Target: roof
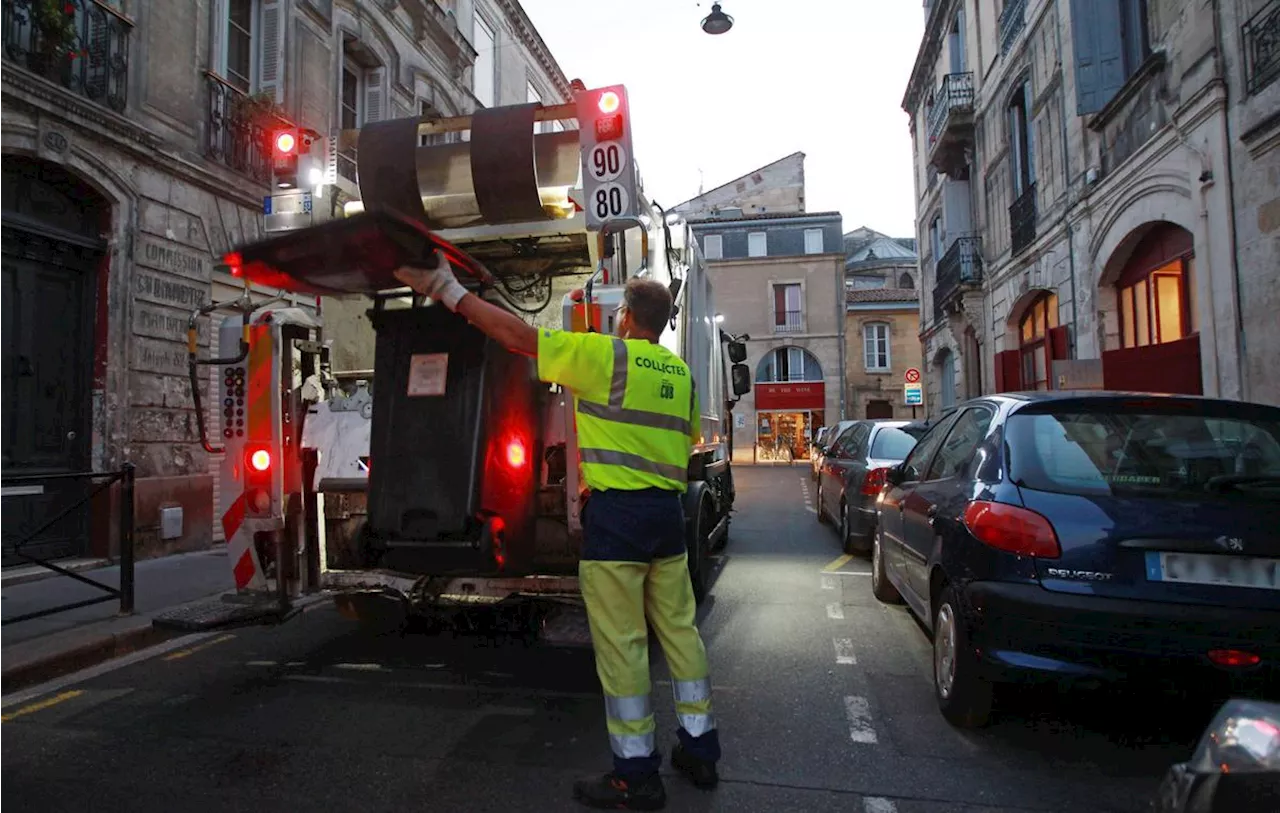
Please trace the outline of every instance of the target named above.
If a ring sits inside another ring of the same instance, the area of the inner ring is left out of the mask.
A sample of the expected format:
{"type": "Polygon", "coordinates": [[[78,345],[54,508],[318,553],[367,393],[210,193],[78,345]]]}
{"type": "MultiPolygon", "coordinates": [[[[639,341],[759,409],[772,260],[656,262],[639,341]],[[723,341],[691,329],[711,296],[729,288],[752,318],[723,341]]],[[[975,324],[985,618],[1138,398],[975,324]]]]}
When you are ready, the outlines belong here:
{"type": "Polygon", "coordinates": [[[919,302],[919,294],[915,289],[895,288],[873,288],[871,289],[863,289],[847,290],[846,295],[846,303],[857,303],[878,302],[882,303],[919,302]]]}
{"type": "Polygon", "coordinates": [[[704,225],[718,223],[729,223],[746,221],[826,218],[841,218],[841,213],[834,211],[826,211],[822,212],[767,212],[730,217],[693,218],[686,221],[691,225],[704,225]]]}
{"type": "Polygon", "coordinates": [[[700,191],[698,195],[673,207],[670,211],[678,211],[683,207],[717,191],[731,186],[742,180],[748,179],[755,175],[775,166],[798,157],[803,161],[805,155],[802,151],[798,151],[759,167],[708,190],[700,191]]]}

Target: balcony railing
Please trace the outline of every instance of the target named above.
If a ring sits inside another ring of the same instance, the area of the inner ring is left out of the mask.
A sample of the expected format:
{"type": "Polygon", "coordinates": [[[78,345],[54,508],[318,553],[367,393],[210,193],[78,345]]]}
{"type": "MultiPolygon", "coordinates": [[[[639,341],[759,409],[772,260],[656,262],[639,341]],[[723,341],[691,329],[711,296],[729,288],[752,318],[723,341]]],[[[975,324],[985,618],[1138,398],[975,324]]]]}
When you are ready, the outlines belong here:
{"type": "Polygon", "coordinates": [[[1009,208],[1011,236],[1011,247],[1014,254],[1019,253],[1029,247],[1036,237],[1037,214],[1036,199],[1036,184],[1031,184],[1026,189],[1012,204],[1009,208]]]}
{"type": "Polygon", "coordinates": [[[1280,0],[1272,0],[1241,27],[1245,46],[1245,68],[1247,92],[1251,94],[1258,92],[1280,77],[1280,0]]]}
{"type": "Polygon", "coordinates": [[[952,114],[957,113],[973,113],[974,91],[973,74],[969,72],[949,74],[945,76],[935,97],[933,106],[929,112],[929,134],[930,144],[934,144],[943,133],[952,114]]]}
{"type": "Polygon", "coordinates": [[[774,333],[796,333],[803,332],[803,312],[798,310],[788,310],[775,312],[774,333]]]}
{"type": "Polygon", "coordinates": [[[1007,54],[1012,48],[1015,41],[1025,26],[1025,14],[1026,0],[1009,0],[1002,11],[999,18],[999,36],[1001,55],[1007,54]]]}
{"type": "Polygon", "coordinates": [[[2,0],[3,59],[118,112],[124,111],[127,105],[128,66],[130,35],[134,24],[113,10],[92,0],[2,0]]]}
{"type": "Polygon", "coordinates": [[[275,124],[285,125],[289,123],[271,114],[267,113],[248,96],[216,75],[208,73],[206,77],[209,94],[207,157],[260,183],[269,184],[271,176],[270,131],[275,124]]]}
{"type": "Polygon", "coordinates": [[[964,286],[982,284],[983,267],[980,236],[958,237],[950,246],[937,263],[936,282],[933,292],[933,298],[935,319],[941,320],[945,314],[947,305],[951,302],[964,286]]]}

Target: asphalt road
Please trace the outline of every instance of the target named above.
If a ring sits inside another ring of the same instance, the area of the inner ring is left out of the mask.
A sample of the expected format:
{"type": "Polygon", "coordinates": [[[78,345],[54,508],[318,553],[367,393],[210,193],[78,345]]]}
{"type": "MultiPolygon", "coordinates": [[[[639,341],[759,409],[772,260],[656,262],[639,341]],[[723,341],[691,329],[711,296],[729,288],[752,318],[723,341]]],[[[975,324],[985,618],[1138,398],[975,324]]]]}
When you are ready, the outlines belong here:
{"type": "MultiPolygon", "coordinates": [[[[141,813],[183,811],[553,811],[578,809],[568,798],[571,779],[610,767],[601,704],[589,651],[532,647],[507,638],[420,634],[370,637],[326,605],[275,629],[248,629],[210,636],[74,683],[5,700],[1,799],[11,810],[56,811],[117,810],[141,813]]],[[[702,794],[668,774],[669,810],[930,812],[1027,811],[1142,811],[1168,765],[1186,756],[1205,716],[1167,701],[1043,690],[1017,693],[985,730],[961,733],[942,721],[933,701],[928,637],[903,608],[880,605],[871,595],[865,560],[839,561],[835,534],[816,523],[806,467],[741,469],[739,509],[700,622],[713,662],[716,710],[725,751],[719,790],[702,794]]],[[[661,661],[654,666],[663,750],[674,738],[661,661]]]]}

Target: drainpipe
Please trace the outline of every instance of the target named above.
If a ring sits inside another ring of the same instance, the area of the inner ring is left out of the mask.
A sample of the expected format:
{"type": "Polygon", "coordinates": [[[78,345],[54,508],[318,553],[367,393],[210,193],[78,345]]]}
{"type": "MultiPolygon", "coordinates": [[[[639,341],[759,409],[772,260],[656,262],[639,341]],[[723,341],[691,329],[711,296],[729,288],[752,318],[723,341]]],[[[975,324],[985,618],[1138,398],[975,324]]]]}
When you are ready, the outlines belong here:
{"type": "MultiPolygon", "coordinates": [[[[1059,100],[1060,116],[1060,128],[1066,185],[1066,195],[1069,205],[1064,205],[1062,221],[1066,225],[1071,297],[1072,323],[1070,334],[1070,359],[1078,359],[1078,304],[1076,270],[1074,256],[1074,228],[1068,220],[1072,202],[1070,199],[1075,183],[1069,170],[1068,140],[1064,81],[1060,86],[1059,100]]],[[[1055,22],[1055,32],[1060,65],[1065,65],[1062,55],[1062,43],[1060,3],[1056,0],[1054,4],[1055,22]]],[[[1098,357],[1102,357],[1099,349],[1098,357]]]]}
{"type": "Polygon", "coordinates": [[[837,295],[835,304],[838,336],[839,372],[838,381],[840,382],[839,415],[842,420],[846,418],[846,395],[844,383],[846,372],[846,364],[847,350],[846,346],[847,330],[847,296],[845,292],[844,262],[842,253],[838,264],[837,275],[837,295]]]}
{"type": "Polygon", "coordinates": [[[1231,91],[1226,72],[1224,45],[1221,23],[1221,0],[1214,0],[1212,4],[1216,52],[1215,61],[1219,67],[1218,73],[1222,77],[1224,90],[1223,131],[1225,143],[1225,165],[1228,202],[1227,213],[1230,225],[1229,237],[1231,242],[1234,269],[1233,274],[1234,295],[1233,308],[1237,324],[1236,337],[1236,361],[1240,400],[1245,400],[1250,393],[1247,376],[1248,370],[1244,360],[1247,352],[1247,342],[1246,329],[1241,310],[1242,294],[1240,252],[1234,193],[1233,144],[1230,115],[1231,91]]]}

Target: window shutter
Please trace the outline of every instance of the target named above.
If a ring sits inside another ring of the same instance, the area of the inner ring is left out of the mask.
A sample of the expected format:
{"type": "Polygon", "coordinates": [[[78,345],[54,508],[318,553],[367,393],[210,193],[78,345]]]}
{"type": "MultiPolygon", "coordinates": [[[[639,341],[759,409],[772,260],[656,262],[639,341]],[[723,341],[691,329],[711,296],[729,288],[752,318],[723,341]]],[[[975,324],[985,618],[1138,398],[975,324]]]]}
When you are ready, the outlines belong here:
{"type": "Polygon", "coordinates": [[[283,0],[262,0],[260,7],[260,33],[258,45],[258,92],[273,94],[276,104],[284,104],[283,58],[284,50],[284,32],[285,28],[283,0]]]}
{"type": "Polygon", "coordinates": [[[386,114],[384,83],[386,68],[379,67],[365,71],[364,124],[382,121],[386,114]]]}
{"type": "Polygon", "coordinates": [[[996,354],[995,363],[995,381],[997,393],[1018,391],[1022,389],[1020,364],[1021,364],[1020,350],[1009,350],[996,354]]]}
{"type": "Polygon", "coordinates": [[[1070,358],[1069,341],[1069,327],[1065,325],[1049,329],[1050,360],[1066,360],[1070,358]]]}
{"type": "Polygon", "coordinates": [[[1125,82],[1122,23],[1119,0],[1071,0],[1073,46],[1076,63],[1077,107],[1079,115],[1096,113],[1106,105],[1125,82]]]}

